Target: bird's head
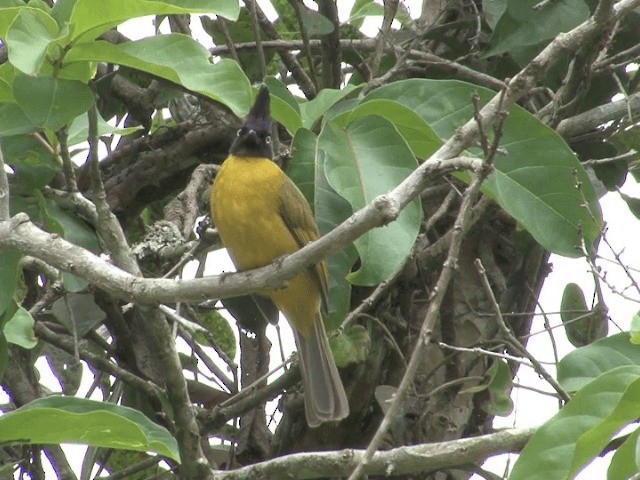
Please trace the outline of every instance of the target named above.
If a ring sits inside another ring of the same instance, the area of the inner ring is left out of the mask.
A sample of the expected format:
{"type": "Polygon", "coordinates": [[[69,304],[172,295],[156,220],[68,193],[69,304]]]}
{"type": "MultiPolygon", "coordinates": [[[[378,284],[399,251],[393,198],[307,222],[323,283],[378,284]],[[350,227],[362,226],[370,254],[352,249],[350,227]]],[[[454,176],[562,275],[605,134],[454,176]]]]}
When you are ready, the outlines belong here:
{"type": "Polygon", "coordinates": [[[272,125],[272,121],[270,117],[270,98],[269,89],[263,85],[260,89],[255,101],[241,128],[237,131],[237,136],[230,149],[229,153],[236,156],[273,158],[273,150],[271,142],[272,125]]]}

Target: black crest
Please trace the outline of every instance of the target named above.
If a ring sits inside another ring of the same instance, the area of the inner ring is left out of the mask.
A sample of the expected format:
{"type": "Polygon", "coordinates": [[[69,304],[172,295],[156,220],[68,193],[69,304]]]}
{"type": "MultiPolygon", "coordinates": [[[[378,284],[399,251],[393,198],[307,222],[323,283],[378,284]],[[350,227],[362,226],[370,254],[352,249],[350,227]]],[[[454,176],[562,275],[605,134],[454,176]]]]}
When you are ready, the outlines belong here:
{"type": "Polygon", "coordinates": [[[238,134],[230,149],[230,154],[238,156],[248,156],[269,158],[273,158],[273,152],[271,142],[272,121],[270,115],[270,95],[269,90],[264,84],[260,89],[253,106],[248,114],[242,127],[238,130],[238,134]]]}

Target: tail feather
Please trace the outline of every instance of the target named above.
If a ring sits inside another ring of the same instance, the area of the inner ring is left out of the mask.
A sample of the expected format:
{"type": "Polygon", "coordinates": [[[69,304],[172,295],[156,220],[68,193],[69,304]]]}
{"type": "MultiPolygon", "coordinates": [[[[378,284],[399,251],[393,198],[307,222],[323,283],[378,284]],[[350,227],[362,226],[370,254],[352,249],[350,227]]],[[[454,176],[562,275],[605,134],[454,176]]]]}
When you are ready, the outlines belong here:
{"type": "Polygon", "coordinates": [[[313,322],[313,328],[307,338],[296,332],[296,341],[300,355],[300,361],[305,399],[305,409],[307,422],[310,427],[316,427],[324,422],[341,420],[349,414],[349,407],[347,397],[328,343],[328,339],[321,318],[313,322]]]}

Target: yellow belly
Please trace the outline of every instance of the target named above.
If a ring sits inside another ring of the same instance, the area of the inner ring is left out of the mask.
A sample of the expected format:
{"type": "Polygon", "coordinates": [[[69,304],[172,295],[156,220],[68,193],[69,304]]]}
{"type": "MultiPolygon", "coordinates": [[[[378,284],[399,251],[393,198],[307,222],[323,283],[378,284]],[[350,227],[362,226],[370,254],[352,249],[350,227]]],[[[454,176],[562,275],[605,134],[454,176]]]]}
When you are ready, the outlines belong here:
{"type": "MultiPolygon", "coordinates": [[[[248,270],[267,265],[278,258],[298,250],[299,246],[280,215],[281,202],[280,191],[285,177],[283,172],[271,160],[258,158],[230,156],[223,164],[212,188],[211,201],[212,217],[220,236],[238,270],[248,270]]],[[[314,320],[318,315],[320,304],[320,289],[316,279],[308,270],[295,277],[283,288],[266,292],[293,327],[306,337],[310,332],[314,320]]]]}

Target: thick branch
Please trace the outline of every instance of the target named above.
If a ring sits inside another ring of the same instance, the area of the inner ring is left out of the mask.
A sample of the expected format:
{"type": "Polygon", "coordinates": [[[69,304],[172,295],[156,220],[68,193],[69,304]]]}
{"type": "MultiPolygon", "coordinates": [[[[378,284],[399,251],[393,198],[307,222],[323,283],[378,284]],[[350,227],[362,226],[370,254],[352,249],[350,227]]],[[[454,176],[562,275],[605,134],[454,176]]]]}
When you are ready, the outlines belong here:
{"type": "MultiPolygon", "coordinates": [[[[481,436],[445,442],[408,446],[377,452],[366,466],[365,473],[369,475],[389,476],[417,474],[457,467],[466,464],[480,463],[491,456],[502,453],[520,451],[534,432],[534,429],[511,429],[481,436]]],[[[329,452],[299,453],[280,457],[233,471],[217,471],[213,477],[217,480],[239,480],[249,478],[259,478],[264,480],[288,478],[307,479],[326,478],[328,473],[334,477],[347,475],[361,459],[364,454],[364,450],[344,450],[329,452]]]]}
{"type": "MultiPolygon", "coordinates": [[[[469,81],[498,91],[504,86],[503,82],[490,75],[480,72],[454,61],[448,60],[428,52],[415,49],[410,49],[407,58],[423,64],[449,73],[451,77],[469,81]]],[[[288,41],[282,40],[262,42],[262,48],[266,50],[277,50],[280,54],[294,50],[300,50],[306,47],[303,41],[297,40],[288,41]]],[[[376,39],[340,39],[339,44],[341,49],[359,51],[375,51],[377,44],[376,39]]],[[[252,51],[257,48],[255,42],[247,42],[233,45],[236,51],[252,51]]],[[[394,53],[401,55],[407,53],[403,47],[396,45],[383,45],[383,50],[388,53],[394,53]]],[[[228,53],[230,49],[226,46],[216,46],[210,50],[213,56],[228,53]]],[[[317,50],[321,49],[322,45],[320,40],[310,39],[306,48],[317,50]]]]}
{"type": "Polygon", "coordinates": [[[569,139],[576,136],[596,130],[607,122],[623,118],[628,115],[629,110],[634,115],[640,114],[640,93],[635,93],[627,98],[597,106],[597,107],[561,121],[556,130],[565,138],[569,139]]]}
{"type": "Polygon", "coordinates": [[[0,246],[20,248],[26,253],[42,260],[59,269],[79,276],[120,298],[140,304],[149,304],[180,301],[195,302],[238,295],[276,287],[283,284],[308,265],[313,264],[325,256],[338,251],[371,229],[389,223],[397,218],[401,210],[417,196],[429,182],[440,175],[465,168],[473,170],[480,165],[480,160],[464,157],[449,160],[434,157],[415,171],[399,186],[388,194],[379,196],[369,205],[357,212],[331,232],[297,252],[266,267],[232,275],[228,274],[188,280],[148,279],[133,276],[115,267],[105,260],[55,235],[49,234],[36,227],[24,213],[19,213],[9,221],[0,223],[0,246]]]}

